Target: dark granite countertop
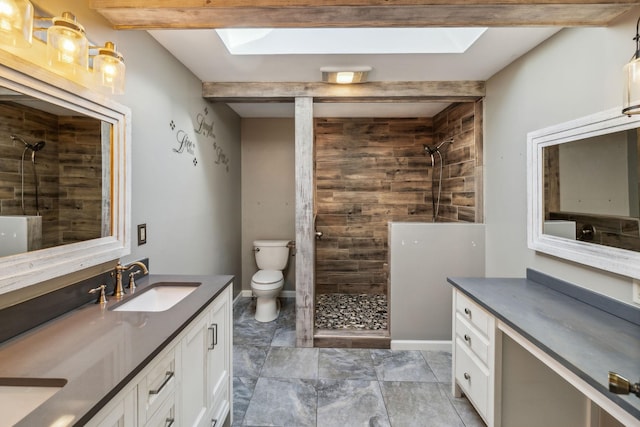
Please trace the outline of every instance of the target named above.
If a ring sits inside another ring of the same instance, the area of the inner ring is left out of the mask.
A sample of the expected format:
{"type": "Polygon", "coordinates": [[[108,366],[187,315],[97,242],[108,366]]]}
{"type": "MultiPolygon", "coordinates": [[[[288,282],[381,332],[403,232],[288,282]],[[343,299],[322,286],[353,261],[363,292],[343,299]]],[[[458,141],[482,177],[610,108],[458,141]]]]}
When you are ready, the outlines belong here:
{"type": "MultiPolygon", "coordinates": [[[[594,304],[588,304],[572,296],[530,279],[520,278],[448,278],[451,284],[571,371],[636,418],[640,419],[640,399],[634,395],[618,395],[608,391],[608,371],[614,371],[634,382],[639,381],[640,369],[640,311],[628,305],[621,310],[605,311],[597,307],[599,297],[596,293],[585,298],[594,304]],[[624,319],[610,312],[623,313],[624,319]]],[[[588,294],[584,290],[576,292],[588,294]]]]}
{"type": "Polygon", "coordinates": [[[19,422],[20,426],[82,425],[94,415],[174,338],[214,299],[232,282],[234,276],[215,276],[151,275],[138,280],[138,294],[147,286],[160,282],[189,282],[202,283],[198,288],[170,309],[160,312],[130,312],[109,310],[118,302],[112,296],[104,309],[98,304],[85,305],[79,308],[7,341],[0,346],[0,377],[62,378],[67,380],[67,384],[48,400],[19,422]],[[58,420],[72,420],[67,423],[55,424],[58,420]]]}

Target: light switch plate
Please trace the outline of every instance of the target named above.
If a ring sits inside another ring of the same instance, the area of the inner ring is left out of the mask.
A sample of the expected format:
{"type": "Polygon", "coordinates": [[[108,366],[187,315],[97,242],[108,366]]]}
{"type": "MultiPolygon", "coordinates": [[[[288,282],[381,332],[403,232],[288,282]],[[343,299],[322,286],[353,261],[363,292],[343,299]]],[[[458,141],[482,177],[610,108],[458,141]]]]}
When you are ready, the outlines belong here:
{"type": "Polygon", "coordinates": [[[640,304],[640,280],[634,279],[633,278],[632,291],[633,292],[632,301],[636,304],[640,304]]]}

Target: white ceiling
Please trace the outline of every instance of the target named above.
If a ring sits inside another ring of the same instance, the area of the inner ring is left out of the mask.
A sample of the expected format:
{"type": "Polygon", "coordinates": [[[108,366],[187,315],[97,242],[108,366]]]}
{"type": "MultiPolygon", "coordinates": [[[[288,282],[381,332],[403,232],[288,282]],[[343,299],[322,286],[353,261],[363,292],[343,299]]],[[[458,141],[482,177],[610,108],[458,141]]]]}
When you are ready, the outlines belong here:
{"type": "MultiPolygon", "coordinates": [[[[445,54],[350,54],[328,55],[252,55],[234,56],[229,53],[215,30],[149,30],[150,34],[203,82],[317,82],[321,80],[320,68],[324,66],[370,66],[374,68],[369,74],[369,81],[438,81],[475,80],[484,81],[558,31],[559,27],[520,27],[516,28],[489,28],[465,53],[445,54]]],[[[432,102],[422,103],[403,103],[315,104],[314,112],[315,117],[430,117],[445,108],[447,104],[432,102]]],[[[241,104],[228,104],[242,117],[293,117],[293,104],[257,104],[245,103],[241,104]]]]}

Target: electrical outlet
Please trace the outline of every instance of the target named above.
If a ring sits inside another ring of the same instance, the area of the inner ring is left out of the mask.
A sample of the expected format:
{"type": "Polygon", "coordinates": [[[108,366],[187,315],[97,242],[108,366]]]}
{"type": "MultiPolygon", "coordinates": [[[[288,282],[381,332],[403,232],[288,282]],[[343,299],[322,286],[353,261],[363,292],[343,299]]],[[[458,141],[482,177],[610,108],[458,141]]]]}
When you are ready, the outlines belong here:
{"type": "Polygon", "coordinates": [[[632,297],[632,301],[637,304],[640,304],[640,280],[634,279],[633,278],[632,290],[633,294],[632,297]]]}

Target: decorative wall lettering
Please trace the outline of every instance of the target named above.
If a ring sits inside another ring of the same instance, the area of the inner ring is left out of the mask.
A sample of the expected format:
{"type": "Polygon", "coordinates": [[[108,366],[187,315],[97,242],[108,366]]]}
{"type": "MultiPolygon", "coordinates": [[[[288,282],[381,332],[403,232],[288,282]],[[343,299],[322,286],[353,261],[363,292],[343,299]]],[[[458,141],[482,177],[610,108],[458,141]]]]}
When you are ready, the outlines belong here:
{"type": "MultiPolygon", "coordinates": [[[[213,131],[214,121],[207,122],[205,117],[202,113],[198,113],[196,117],[196,122],[199,126],[193,130],[197,133],[203,135],[207,137],[211,137],[215,140],[216,136],[213,131]]],[[[205,109],[205,115],[208,110],[205,109]]]]}
{"type": "Polygon", "coordinates": [[[176,138],[178,142],[178,149],[174,148],[173,151],[177,153],[183,153],[184,149],[190,154],[194,154],[195,150],[195,144],[189,137],[186,132],[182,130],[178,130],[176,134],[176,138]]]}
{"type": "MultiPolygon", "coordinates": [[[[178,144],[177,148],[172,148],[173,152],[180,154],[187,153],[193,155],[195,154],[195,148],[196,144],[189,136],[184,130],[179,129],[176,133],[176,140],[178,144]]],[[[176,124],[172,119],[169,125],[173,132],[176,128],[176,124]]],[[[194,155],[193,161],[193,165],[196,166],[198,161],[194,155]]]]}
{"type": "Polygon", "coordinates": [[[206,118],[209,112],[208,107],[205,107],[202,113],[197,113],[196,120],[197,127],[193,131],[208,138],[213,138],[213,147],[215,151],[215,158],[214,163],[220,165],[224,165],[226,172],[229,172],[229,159],[224,150],[220,145],[218,145],[214,131],[214,122],[212,119],[209,123],[206,118]]]}

